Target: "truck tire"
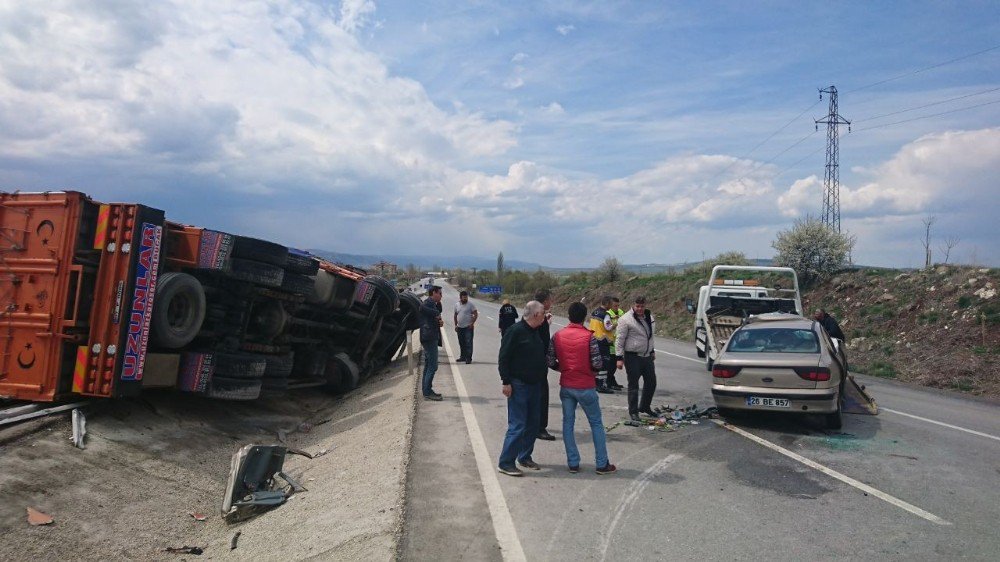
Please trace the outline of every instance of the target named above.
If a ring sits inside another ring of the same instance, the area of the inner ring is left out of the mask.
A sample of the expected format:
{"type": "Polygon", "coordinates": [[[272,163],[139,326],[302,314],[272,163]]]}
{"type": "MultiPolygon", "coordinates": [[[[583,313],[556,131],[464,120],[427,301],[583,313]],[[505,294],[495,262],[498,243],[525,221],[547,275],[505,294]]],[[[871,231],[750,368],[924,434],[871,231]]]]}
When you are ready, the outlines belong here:
{"type": "Polygon", "coordinates": [[[257,399],[260,395],[262,384],[261,380],[249,380],[233,378],[213,376],[213,377],[205,394],[211,398],[227,400],[252,400],[257,399]]]}
{"type": "Polygon", "coordinates": [[[306,349],[297,352],[294,356],[293,373],[301,377],[305,377],[309,378],[316,377],[322,377],[327,369],[327,352],[306,349]]]}
{"type": "Polygon", "coordinates": [[[290,353],[283,355],[268,355],[264,356],[266,364],[263,377],[266,379],[287,378],[291,374],[294,366],[294,353],[290,353]]]}
{"type": "Polygon", "coordinates": [[[313,278],[306,275],[295,273],[285,272],[281,285],[281,289],[288,292],[298,295],[309,295],[313,292],[315,284],[313,278]]]}
{"type": "Polygon", "coordinates": [[[204,289],[199,281],[194,277],[185,273],[167,272],[160,276],[155,297],[153,312],[150,322],[150,336],[154,344],[169,349],[181,348],[190,343],[198,334],[205,319],[207,308],[204,289]]]}
{"type": "Polygon", "coordinates": [[[374,296],[372,306],[376,307],[381,315],[388,315],[398,309],[399,305],[399,294],[393,286],[385,279],[379,276],[370,275],[365,278],[364,282],[371,284],[374,289],[374,296]]]}
{"type": "Polygon", "coordinates": [[[288,259],[289,252],[287,247],[268,241],[252,238],[240,236],[235,236],[233,246],[233,257],[251,260],[278,266],[284,267],[288,259]]]}
{"type": "Polygon", "coordinates": [[[357,364],[345,353],[341,352],[334,355],[330,360],[330,364],[327,369],[334,368],[339,372],[340,379],[336,390],[341,393],[346,393],[356,388],[361,381],[361,373],[357,364]]]}
{"type": "Polygon", "coordinates": [[[285,271],[279,266],[262,262],[246,259],[234,258],[230,260],[230,276],[236,279],[249,282],[268,287],[281,287],[285,271]]]}
{"type": "Polygon", "coordinates": [[[287,312],[280,302],[273,300],[269,300],[255,304],[253,309],[248,328],[253,335],[270,340],[285,332],[291,319],[291,315],[287,312]]]}
{"type": "Polygon", "coordinates": [[[264,375],[267,365],[266,356],[246,353],[213,352],[215,367],[213,377],[220,376],[224,378],[245,380],[250,379],[259,379],[264,375]]]}
{"type": "Polygon", "coordinates": [[[288,272],[311,276],[316,274],[319,268],[319,263],[318,259],[303,251],[293,249],[289,249],[287,258],[284,267],[288,272]]]}
{"type": "Polygon", "coordinates": [[[399,296],[399,308],[401,312],[409,313],[406,322],[405,329],[408,331],[419,329],[420,323],[419,311],[422,303],[416,296],[411,293],[401,293],[399,296]]]}

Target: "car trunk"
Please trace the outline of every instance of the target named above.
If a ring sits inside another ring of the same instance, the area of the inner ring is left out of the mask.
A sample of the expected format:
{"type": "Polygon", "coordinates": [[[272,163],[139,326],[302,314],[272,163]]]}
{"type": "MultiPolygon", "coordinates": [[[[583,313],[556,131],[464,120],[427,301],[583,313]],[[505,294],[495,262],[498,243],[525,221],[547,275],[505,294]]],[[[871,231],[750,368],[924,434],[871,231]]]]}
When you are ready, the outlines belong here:
{"type": "Polygon", "coordinates": [[[720,380],[727,386],[748,386],[764,388],[787,389],[817,389],[817,383],[800,377],[794,368],[817,367],[821,363],[818,354],[778,353],[732,353],[728,356],[734,359],[738,357],[742,368],[736,376],[720,380]]]}

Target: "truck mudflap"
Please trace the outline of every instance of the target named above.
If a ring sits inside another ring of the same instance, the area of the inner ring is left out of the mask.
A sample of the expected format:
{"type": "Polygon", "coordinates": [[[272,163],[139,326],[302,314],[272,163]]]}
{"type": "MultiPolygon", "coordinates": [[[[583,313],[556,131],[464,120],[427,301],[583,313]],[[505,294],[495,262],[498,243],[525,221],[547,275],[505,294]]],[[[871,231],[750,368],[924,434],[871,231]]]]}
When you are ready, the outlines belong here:
{"type": "Polygon", "coordinates": [[[859,384],[852,375],[848,375],[846,379],[841,397],[841,404],[842,412],[847,413],[869,415],[877,415],[879,411],[877,403],[865,390],[864,386],[859,384]]]}

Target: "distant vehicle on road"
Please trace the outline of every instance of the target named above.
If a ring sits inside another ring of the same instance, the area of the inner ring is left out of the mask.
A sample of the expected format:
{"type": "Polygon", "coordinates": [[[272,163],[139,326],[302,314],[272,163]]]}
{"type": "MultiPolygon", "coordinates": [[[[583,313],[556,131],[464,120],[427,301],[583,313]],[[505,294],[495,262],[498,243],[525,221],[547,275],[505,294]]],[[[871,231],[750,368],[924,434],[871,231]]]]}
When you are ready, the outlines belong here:
{"type": "Polygon", "coordinates": [[[712,393],[721,415],[731,415],[737,410],[816,414],[822,416],[827,428],[838,429],[842,426],[841,398],[847,377],[847,361],[840,341],[831,339],[818,322],[794,314],[778,312],[753,316],[731,334],[725,348],[714,363],[712,393]]]}

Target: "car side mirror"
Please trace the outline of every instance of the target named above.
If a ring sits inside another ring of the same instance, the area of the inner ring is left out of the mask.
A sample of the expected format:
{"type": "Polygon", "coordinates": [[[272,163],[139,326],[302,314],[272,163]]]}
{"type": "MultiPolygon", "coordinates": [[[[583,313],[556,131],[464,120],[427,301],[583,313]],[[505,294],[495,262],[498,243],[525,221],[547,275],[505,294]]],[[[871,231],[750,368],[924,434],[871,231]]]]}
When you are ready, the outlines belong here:
{"type": "Polygon", "coordinates": [[[697,306],[691,298],[687,298],[685,301],[685,305],[688,312],[692,314],[695,314],[697,310],[697,306]]]}

